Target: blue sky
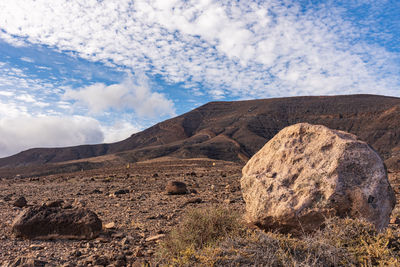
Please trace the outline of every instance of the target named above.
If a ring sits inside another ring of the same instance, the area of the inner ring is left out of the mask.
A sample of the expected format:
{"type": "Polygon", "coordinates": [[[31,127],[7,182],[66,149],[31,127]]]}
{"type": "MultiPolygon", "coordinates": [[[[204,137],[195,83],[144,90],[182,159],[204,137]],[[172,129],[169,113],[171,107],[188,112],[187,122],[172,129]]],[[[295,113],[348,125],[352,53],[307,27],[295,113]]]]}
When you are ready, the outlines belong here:
{"type": "Polygon", "coordinates": [[[248,99],[305,95],[327,95],[364,93],[400,96],[400,1],[375,1],[365,0],[343,1],[288,0],[246,1],[182,1],[178,0],[138,1],[122,0],[118,1],[8,0],[0,0],[0,157],[7,156],[32,147],[47,147],[110,142],[121,140],[156,123],[183,113],[210,101],[248,99]]]}

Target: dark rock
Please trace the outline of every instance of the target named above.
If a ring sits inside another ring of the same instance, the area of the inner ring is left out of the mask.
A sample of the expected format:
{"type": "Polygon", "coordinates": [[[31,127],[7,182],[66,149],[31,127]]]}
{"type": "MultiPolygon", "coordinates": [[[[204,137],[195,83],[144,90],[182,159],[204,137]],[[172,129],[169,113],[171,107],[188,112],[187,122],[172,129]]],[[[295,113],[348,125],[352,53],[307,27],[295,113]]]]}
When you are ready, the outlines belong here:
{"type": "Polygon", "coordinates": [[[103,192],[98,189],[94,189],[91,193],[92,194],[102,194],[103,192]]]}
{"type": "Polygon", "coordinates": [[[187,194],[188,192],[186,184],[182,182],[176,181],[169,181],[166,186],[166,193],[172,195],[187,194]]]}
{"type": "Polygon", "coordinates": [[[21,208],[26,206],[27,205],[27,201],[26,201],[25,197],[22,196],[18,198],[13,204],[13,206],[19,207],[21,208]]]}
{"type": "Polygon", "coordinates": [[[91,239],[98,236],[102,228],[102,222],[94,212],[86,209],[62,209],[57,207],[35,206],[24,210],[15,220],[13,223],[12,228],[13,233],[18,237],[33,239],[71,238],[72,239],[91,239]]]}
{"type": "Polygon", "coordinates": [[[65,200],[58,199],[60,200],[53,201],[49,201],[44,204],[48,207],[61,207],[63,205],[64,201],[65,200]]]}
{"type": "Polygon", "coordinates": [[[114,195],[118,195],[125,194],[129,193],[129,190],[127,189],[119,189],[121,190],[116,190],[118,191],[114,192],[114,195]]]}

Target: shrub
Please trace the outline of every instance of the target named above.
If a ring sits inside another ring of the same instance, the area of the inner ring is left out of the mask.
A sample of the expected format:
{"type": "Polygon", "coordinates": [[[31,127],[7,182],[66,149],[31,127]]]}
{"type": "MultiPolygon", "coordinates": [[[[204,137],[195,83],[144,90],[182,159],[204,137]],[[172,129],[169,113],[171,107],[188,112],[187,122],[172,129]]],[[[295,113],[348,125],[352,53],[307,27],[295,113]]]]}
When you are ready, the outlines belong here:
{"type": "Polygon", "coordinates": [[[198,250],[203,249],[209,253],[214,253],[211,248],[213,248],[221,239],[240,233],[241,227],[238,214],[228,209],[217,207],[212,207],[210,208],[189,210],[184,216],[181,223],[177,227],[172,230],[161,245],[160,256],[171,264],[180,265],[192,261],[203,261],[200,255],[196,255],[198,250]]]}
{"type": "Polygon", "coordinates": [[[181,224],[173,230],[162,245],[161,256],[165,259],[164,264],[180,266],[400,266],[400,234],[388,229],[380,233],[375,230],[374,226],[362,220],[332,218],[325,221],[324,228],[314,233],[297,238],[284,234],[247,229],[240,225],[238,215],[226,209],[216,208],[210,208],[203,210],[191,210],[185,215],[181,224]]]}

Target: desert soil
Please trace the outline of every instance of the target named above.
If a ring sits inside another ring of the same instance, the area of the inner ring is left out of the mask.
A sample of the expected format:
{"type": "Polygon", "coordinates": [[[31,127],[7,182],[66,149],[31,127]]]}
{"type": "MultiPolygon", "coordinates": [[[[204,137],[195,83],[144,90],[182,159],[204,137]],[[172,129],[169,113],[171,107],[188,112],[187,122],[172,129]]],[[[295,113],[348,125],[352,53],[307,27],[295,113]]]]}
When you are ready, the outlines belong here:
{"type": "MultiPolygon", "coordinates": [[[[179,221],[186,210],[214,205],[223,205],[243,214],[244,204],[240,189],[241,165],[223,161],[215,161],[203,159],[183,160],[166,159],[162,161],[151,161],[121,166],[112,168],[82,171],[74,173],[35,177],[7,179],[0,180],[0,258],[1,266],[7,266],[20,260],[34,260],[46,262],[48,266],[94,266],[98,265],[131,266],[140,266],[147,262],[154,263],[157,244],[179,221]],[[12,222],[23,209],[13,206],[13,202],[20,196],[24,196],[30,205],[40,205],[49,201],[61,199],[74,206],[83,206],[96,212],[103,222],[103,227],[111,222],[115,226],[104,230],[101,235],[93,240],[26,240],[15,238],[11,231],[12,222]],[[165,185],[169,180],[184,181],[192,193],[184,195],[165,195],[165,185]],[[120,189],[129,190],[127,194],[114,195],[120,189]]],[[[400,197],[400,172],[388,174],[399,201],[400,197]]],[[[397,227],[394,223],[391,227],[397,227]]]]}
{"type": "Polygon", "coordinates": [[[142,265],[145,261],[154,262],[157,244],[170,229],[179,223],[181,217],[187,209],[204,207],[212,205],[222,205],[243,213],[244,205],[240,190],[241,165],[228,162],[202,159],[180,160],[166,159],[133,164],[110,168],[82,171],[74,173],[35,177],[7,179],[3,178],[0,182],[0,255],[1,266],[7,266],[18,261],[31,260],[46,262],[48,266],[80,266],[110,265],[121,266],[142,265]],[[40,205],[49,201],[61,199],[73,206],[83,206],[97,213],[103,224],[103,232],[99,237],[93,240],[27,240],[15,238],[11,231],[12,222],[24,208],[13,207],[13,203],[19,196],[24,196],[29,205],[40,205]],[[191,193],[184,195],[168,195],[164,192],[166,183],[170,180],[182,181],[186,183],[191,193]],[[113,194],[121,189],[130,191],[125,194],[113,194]],[[104,228],[107,224],[110,229],[104,228]]]}

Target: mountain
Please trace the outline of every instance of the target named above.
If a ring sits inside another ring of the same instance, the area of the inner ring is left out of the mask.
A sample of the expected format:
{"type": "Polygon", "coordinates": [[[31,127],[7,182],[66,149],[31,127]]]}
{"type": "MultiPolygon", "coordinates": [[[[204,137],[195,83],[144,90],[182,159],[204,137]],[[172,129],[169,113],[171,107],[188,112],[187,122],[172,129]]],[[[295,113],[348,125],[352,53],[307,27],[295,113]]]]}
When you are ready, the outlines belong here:
{"type": "Polygon", "coordinates": [[[60,148],[36,148],[27,150],[12,156],[0,159],[0,168],[28,167],[62,163],[69,164],[85,164],[90,161],[94,164],[105,164],[110,161],[121,162],[133,162],[168,156],[182,158],[194,158],[203,157],[240,162],[245,162],[279,131],[286,126],[301,122],[324,125],[330,128],[343,130],[355,134],[361,139],[369,143],[386,161],[389,168],[400,169],[400,98],[372,95],[349,95],[345,96],[318,96],[279,98],[230,102],[211,102],[182,115],[157,124],[122,141],[109,144],[88,145],[60,148]]]}

